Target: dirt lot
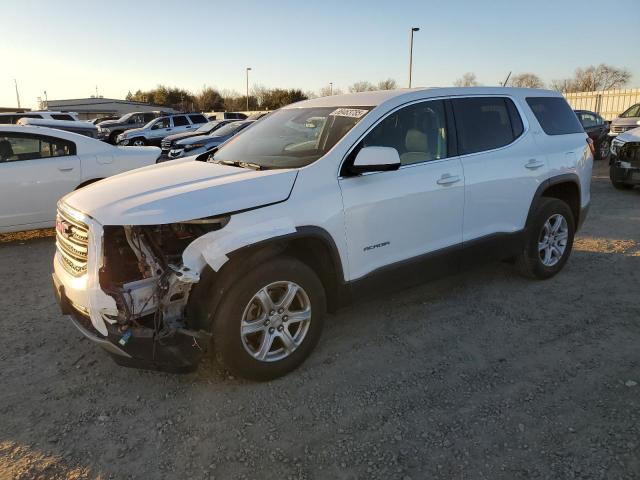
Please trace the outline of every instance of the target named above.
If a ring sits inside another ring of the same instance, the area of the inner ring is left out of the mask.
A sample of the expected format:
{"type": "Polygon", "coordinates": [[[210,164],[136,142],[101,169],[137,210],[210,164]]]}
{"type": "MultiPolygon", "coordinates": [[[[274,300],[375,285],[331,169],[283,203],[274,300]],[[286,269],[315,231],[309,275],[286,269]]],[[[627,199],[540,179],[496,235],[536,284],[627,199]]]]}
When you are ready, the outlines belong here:
{"type": "Polygon", "coordinates": [[[350,478],[450,479],[581,478],[640,479],[640,190],[619,193],[610,186],[604,166],[599,165],[594,176],[592,208],[565,271],[545,283],[518,278],[507,264],[493,265],[341,311],[329,319],[319,346],[304,366],[289,376],[269,383],[253,383],[231,378],[210,362],[193,374],[181,376],[119,368],[59,314],[51,291],[49,274],[54,247],[51,237],[0,243],[0,280],[5,287],[0,302],[0,478],[217,478],[350,478]]]}

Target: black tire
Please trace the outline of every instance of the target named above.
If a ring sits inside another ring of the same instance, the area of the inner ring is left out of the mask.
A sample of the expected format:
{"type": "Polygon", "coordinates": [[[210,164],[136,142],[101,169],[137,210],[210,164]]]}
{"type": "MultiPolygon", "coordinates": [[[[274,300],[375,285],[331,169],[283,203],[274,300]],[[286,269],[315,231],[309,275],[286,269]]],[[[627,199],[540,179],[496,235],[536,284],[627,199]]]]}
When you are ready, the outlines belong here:
{"type": "Polygon", "coordinates": [[[530,224],[525,231],[525,245],[523,251],[516,259],[516,267],[523,276],[536,279],[547,279],[557,274],[565,265],[570,255],[573,243],[575,231],[575,219],[569,206],[559,199],[543,197],[539,202],[530,224]],[[557,213],[566,219],[567,227],[567,238],[564,251],[559,260],[553,266],[548,266],[543,263],[538,247],[538,243],[541,239],[545,223],[557,213]]]}
{"type": "Polygon", "coordinates": [[[111,133],[109,137],[109,143],[115,145],[117,142],[117,136],[121,134],[123,132],[121,131],[115,131],[111,133]]]}
{"type": "Polygon", "coordinates": [[[323,285],[313,270],[303,263],[293,258],[280,256],[260,264],[237,280],[229,289],[221,301],[215,313],[213,324],[213,335],[214,351],[219,362],[237,376],[260,381],[273,379],[284,375],[298,367],[308,356],[316,345],[321,335],[326,307],[326,298],[323,285]],[[300,344],[285,358],[268,362],[256,359],[245,348],[241,331],[243,314],[256,293],[268,285],[282,281],[293,282],[300,286],[306,294],[311,305],[311,318],[308,329],[300,344]]]}
{"type": "Polygon", "coordinates": [[[596,160],[608,160],[610,156],[610,149],[611,143],[608,138],[603,138],[596,146],[596,160]]]}
{"type": "Polygon", "coordinates": [[[613,186],[615,188],[619,190],[628,190],[634,187],[633,186],[633,185],[622,182],[615,180],[615,173],[614,166],[610,166],[610,179],[613,186]]]}
{"type": "Polygon", "coordinates": [[[145,138],[141,137],[135,137],[137,138],[133,138],[130,142],[129,145],[134,146],[136,142],[140,142],[140,145],[137,146],[144,146],[148,145],[148,141],[145,138]]]}

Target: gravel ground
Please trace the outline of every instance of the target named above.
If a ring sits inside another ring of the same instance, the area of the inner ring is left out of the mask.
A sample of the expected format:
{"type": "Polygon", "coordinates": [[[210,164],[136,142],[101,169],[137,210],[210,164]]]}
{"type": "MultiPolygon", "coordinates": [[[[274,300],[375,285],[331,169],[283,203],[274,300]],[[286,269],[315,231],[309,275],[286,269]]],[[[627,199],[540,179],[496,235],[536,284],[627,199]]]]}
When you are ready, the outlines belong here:
{"type": "Polygon", "coordinates": [[[0,388],[0,478],[205,478],[398,479],[640,478],[640,301],[640,190],[620,192],[610,186],[604,164],[594,170],[592,209],[564,272],[549,281],[535,282],[517,277],[508,264],[492,265],[350,308],[329,317],[318,348],[301,368],[284,378],[268,383],[251,383],[230,377],[209,361],[195,373],[181,376],[119,368],[59,314],[51,289],[49,275],[54,247],[52,238],[18,239],[0,244],[0,281],[6,286],[0,304],[0,388]]]}

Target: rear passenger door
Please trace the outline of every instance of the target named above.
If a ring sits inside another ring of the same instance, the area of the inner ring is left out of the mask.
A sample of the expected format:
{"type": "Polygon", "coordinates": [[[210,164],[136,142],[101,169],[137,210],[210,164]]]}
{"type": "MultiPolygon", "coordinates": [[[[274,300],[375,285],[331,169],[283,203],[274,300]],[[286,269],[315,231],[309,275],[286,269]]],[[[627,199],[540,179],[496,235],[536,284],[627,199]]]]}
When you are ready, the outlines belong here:
{"type": "Polygon", "coordinates": [[[400,157],[401,167],[395,171],[366,173],[359,175],[350,175],[344,170],[339,182],[343,199],[351,280],[358,279],[377,269],[410,259],[418,260],[424,254],[440,251],[443,260],[450,258],[448,248],[461,245],[464,192],[464,178],[460,161],[456,155],[448,132],[446,104],[442,99],[418,102],[398,109],[379,122],[359,143],[345,162],[352,162],[360,147],[381,146],[396,148],[400,157]]]}
{"type": "Polygon", "coordinates": [[[181,133],[189,130],[192,128],[190,123],[186,116],[182,115],[178,115],[173,117],[173,123],[174,127],[173,129],[173,133],[181,133]]]}
{"type": "Polygon", "coordinates": [[[458,149],[464,170],[465,184],[463,240],[466,244],[490,236],[486,240],[523,230],[531,202],[538,187],[547,177],[547,167],[544,155],[539,152],[528,128],[528,123],[512,99],[502,96],[484,96],[452,99],[458,143],[458,149]]]}

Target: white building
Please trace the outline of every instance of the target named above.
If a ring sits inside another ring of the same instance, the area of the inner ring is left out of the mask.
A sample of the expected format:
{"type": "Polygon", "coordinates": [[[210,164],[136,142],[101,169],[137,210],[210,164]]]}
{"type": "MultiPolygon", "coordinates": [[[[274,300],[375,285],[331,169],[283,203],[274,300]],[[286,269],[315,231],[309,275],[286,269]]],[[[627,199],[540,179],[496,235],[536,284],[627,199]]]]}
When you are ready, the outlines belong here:
{"type": "Polygon", "coordinates": [[[177,111],[169,107],[141,102],[104,98],[102,97],[92,97],[88,98],[61,100],[49,100],[46,104],[47,109],[51,110],[77,112],[80,119],[87,120],[99,117],[108,116],[121,116],[127,113],[133,112],[164,111],[170,113],[176,113],[177,111]]]}

